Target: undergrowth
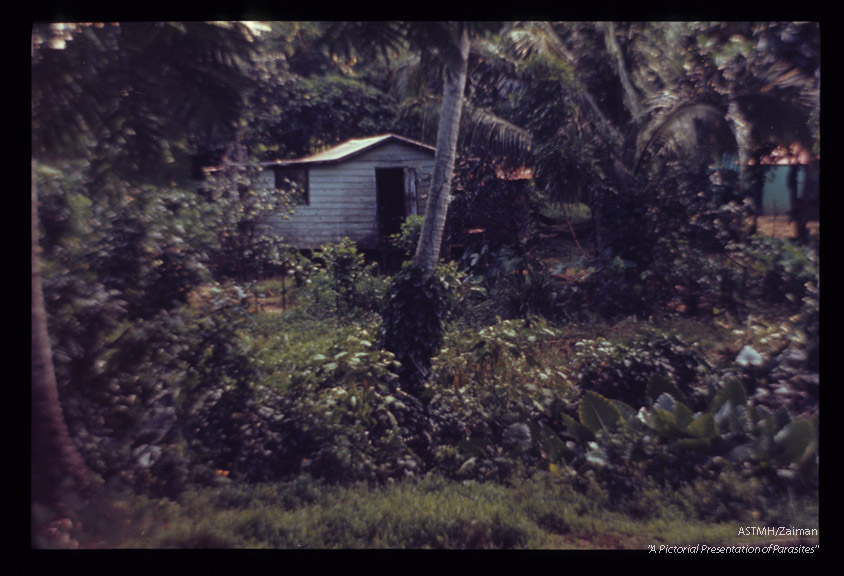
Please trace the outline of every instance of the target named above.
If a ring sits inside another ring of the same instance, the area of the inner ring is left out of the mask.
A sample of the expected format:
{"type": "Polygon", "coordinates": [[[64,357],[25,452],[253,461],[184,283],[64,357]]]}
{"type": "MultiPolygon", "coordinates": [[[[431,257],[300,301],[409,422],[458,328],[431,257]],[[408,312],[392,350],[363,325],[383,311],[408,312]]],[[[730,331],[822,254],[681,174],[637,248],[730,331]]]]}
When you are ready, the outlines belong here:
{"type": "MultiPolygon", "coordinates": [[[[818,284],[816,271],[804,262],[765,264],[759,294],[787,276],[792,296],[738,318],[723,310],[712,316],[678,316],[665,309],[651,316],[601,317],[574,323],[554,314],[555,299],[528,290],[520,278],[547,277],[539,260],[507,259],[519,265],[485,287],[454,267],[443,269],[432,315],[443,332],[415,380],[402,373],[399,356],[412,340],[385,333],[380,300],[386,295],[397,316],[421,309],[375,273],[345,244],[291,296],[298,305],[281,313],[245,312],[221,290],[207,307],[174,311],[170,322],[188,335],[194,324],[210,324],[214,337],[178,353],[171,362],[173,407],[141,404],[127,385],[108,388],[148,434],[124,456],[135,483],[129,488],[115,476],[87,506],[70,499],[60,515],[33,505],[33,545],[48,548],[643,548],[652,543],[749,543],[736,538],[738,525],[818,526],[818,284]],[[491,294],[496,306],[480,306],[477,300],[491,294]]],[[[107,454],[107,433],[91,444],[107,454]]]]}

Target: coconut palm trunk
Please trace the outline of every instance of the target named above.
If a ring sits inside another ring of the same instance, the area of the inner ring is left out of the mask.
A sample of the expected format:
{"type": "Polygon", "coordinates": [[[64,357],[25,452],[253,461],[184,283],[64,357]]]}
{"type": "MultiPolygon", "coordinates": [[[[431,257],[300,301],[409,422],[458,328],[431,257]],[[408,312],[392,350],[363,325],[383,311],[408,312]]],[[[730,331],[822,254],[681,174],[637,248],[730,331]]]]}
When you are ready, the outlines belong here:
{"type": "Polygon", "coordinates": [[[436,146],[436,155],[431,187],[427,202],[424,222],[415,254],[413,264],[420,267],[426,276],[431,276],[437,264],[451,195],[451,187],[458,142],[458,135],[468,70],[468,59],[471,40],[468,29],[464,24],[461,28],[458,47],[459,59],[448,63],[446,67],[442,106],[436,146]]]}
{"type": "Polygon", "coordinates": [[[744,194],[747,188],[748,178],[748,166],[751,143],[750,124],[735,99],[730,99],[728,106],[728,110],[727,119],[737,142],[737,152],[739,176],[739,189],[740,193],[744,194]]]}
{"type": "Polygon", "coordinates": [[[57,491],[64,481],[70,479],[81,494],[88,495],[95,486],[93,478],[69,433],[60,403],[47,327],[47,317],[44,302],[40,270],[41,265],[38,226],[38,198],[35,177],[35,161],[32,165],[31,203],[31,318],[31,480],[32,500],[50,502],[57,495],[57,491]]]}

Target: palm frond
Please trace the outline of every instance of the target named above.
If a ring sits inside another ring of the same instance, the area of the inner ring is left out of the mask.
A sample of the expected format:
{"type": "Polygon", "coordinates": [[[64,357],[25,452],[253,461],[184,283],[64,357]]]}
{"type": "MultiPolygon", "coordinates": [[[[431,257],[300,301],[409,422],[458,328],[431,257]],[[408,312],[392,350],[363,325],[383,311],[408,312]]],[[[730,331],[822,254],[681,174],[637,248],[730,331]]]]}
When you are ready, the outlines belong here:
{"type": "Polygon", "coordinates": [[[629,111],[635,117],[639,116],[641,111],[641,97],[627,69],[627,66],[616,36],[615,26],[612,22],[608,22],[603,25],[604,30],[605,42],[608,53],[611,55],[616,66],[616,71],[622,86],[626,104],[629,111]]]}
{"type": "Polygon", "coordinates": [[[566,46],[550,22],[524,22],[506,32],[510,45],[517,55],[526,59],[536,56],[548,58],[572,72],[576,89],[574,93],[577,102],[591,121],[595,122],[597,131],[604,139],[616,145],[620,145],[624,140],[622,133],[604,114],[583,82],[578,79],[577,69],[578,61],[574,55],[566,46]]]}
{"type": "Polygon", "coordinates": [[[566,47],[549,22],[520,22],[518,26],[512,28],[505,34],[511,47],[520,58],[526,59],[537,55],[549,57],[562,61],[573,67],[577,64],[574,56],[566,47]]]}
{"type": "Polygon", "coordinates": [[[446,72],[459,66],[461,58],[459,50],[459,40],[463,24],[456,22],[427,22],[422,21],[408,23],[406,30],[406,37],[409,45],[421,50],[423,60],[430,58],[438,59],[446,72]]]}
{"type": "Polygon", "coordinates": [[[773,143],[787,145],[797,142],[806,147],[810,147],[811,136],[810,125],[811,115],[814,108],[800,105],[775,93],[748,93],[738,96],[736,100],[744,116],[750,121],[752,142],[756,144],[773,143]]]}
{"type": "Polygon", "coordinates": [[[494,154],[508,156],[515,159],[525,160],[529,155],[532,148],[532,137],[528,131],[482,108],[477,107],[468,102],[464,102],[463,116],[461,122],[461,138],[464,147],[481,147],[494,154]]]}
{"type": "MultiPolygon", "coordinates": [[[[526,161],[532,150],[532,137],[530,132],[483,108],[474,105],[468,101],[464,101],[460,129],[459,142],[462,149],[481,149],[490,154],[508,157],[518,162],[526,161]]],[[[423,124],[413,136],[424,141],[431,141],[435,140],[439,116],[441,112],[441,99],[432,97],[422,97],[405,103],[400,116],[407,122],[412,118],[416,118],[423,124]]]]}
{"type": "Polygon", "coordinates": [[[332,21],[325,24],[319,45],[327,49],[329,53],[351,58],[360,55],[368,58],[381,57],[387,60],[399,53],[406,47],[407,25],[401,22],[386,22],[359,21],[337,22],[332,21]]]}
{"type": "Polygon", "coordinates": [[[650,120],[638,134],[636,148],[634,165],[638,166],[643,157],[648,153],[653,154],[660,150],[667,150],[679,158],[704,157],[716,157],[735,152],[737,145],[736,135],[733,134],[726,119],[726,111],[710,102],[688,101],[669,93],[664,93],[659,99],[658,103],[651,111],[650,120]]]}
{"type": "Polygon", "coordinates": [[[524,89],[524,81],[520,72],[518,62],[512,53],[508,51],[505,44],[501,42],[500,38],[490,38],[484,37],[473,41],[470,55],[473,63],[470,79],[473,85],[482,85],[490,87],[501,98],[505,98],[511,95],[518,93],[524,89]]]}
{"type": "Polygon", "coordinates": [[[133,151],[132,157],[148,158],[161,152],[166,135],[160,131],[166,125],[169,130],[227,140],[234,136],[236,122],[242,112],[252,73],[253,49],[248,31],[240,24],[222,25],[203,23],[131,22],[105,25],[76,25],[72,30],[56,27],[62,41],[49,49],[52,28],[35,29],[42,44],[33,55],[32,90],[33,152],[40,154],[50,151],[76,155],[95,146],[102,152],[103,146],[112,143],[133,151]]]}

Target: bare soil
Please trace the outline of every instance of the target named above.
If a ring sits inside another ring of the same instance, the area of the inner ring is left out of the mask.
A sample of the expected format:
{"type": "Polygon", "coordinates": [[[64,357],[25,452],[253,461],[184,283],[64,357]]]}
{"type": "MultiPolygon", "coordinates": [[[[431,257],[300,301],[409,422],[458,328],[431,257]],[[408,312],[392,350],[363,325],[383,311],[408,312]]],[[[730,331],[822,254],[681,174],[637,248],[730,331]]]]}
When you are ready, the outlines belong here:
{"type": "MultiPolygon", "coordinates": [[[[795,238],[795,225],[789,221],[787,216],[782,215],[780,216],[760,216],[757,221],[758,231],[762,234],[773,237],[782,238],[795,238]]],[[[819,221],[811,221],[807,224],[810,235],[819,235],[819,221]]]]}

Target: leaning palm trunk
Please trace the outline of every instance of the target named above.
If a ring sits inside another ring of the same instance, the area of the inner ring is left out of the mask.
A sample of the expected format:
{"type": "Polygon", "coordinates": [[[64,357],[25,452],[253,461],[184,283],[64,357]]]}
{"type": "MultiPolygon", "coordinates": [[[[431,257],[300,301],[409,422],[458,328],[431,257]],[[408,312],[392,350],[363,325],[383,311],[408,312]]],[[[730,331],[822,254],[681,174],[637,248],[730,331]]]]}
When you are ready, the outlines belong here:
{"type": "Polygon", "coordinates": [[[94,485],[91,475],[68,430],[60,403],[47,327],[47,322],[40,271],[40,249],[38,240],[37,191],[35,180],[35,161],[32,166],[31,203],[32,226],[31,267],[31,308],[32,331],[31,338],[31,483],[33,501],[51,501],[57,494],[57,489],[67,479],[73,480],[76,489],[83,495],[89,494],[94,485]]]}
{"type": "Polygon", "coordinates": [[[426,276],[430,276],[437,265],[451,193],[452,180],[457,148],[459,128],[468,69],[468,57],[470,45],[470,39],[468,31],[464,25],[459,42],[459,62],[447,67],[445,81],[441,114],[438,131],[435,162],[430,193],[427,201],[425,218],[412,264],[420,267],[426,276]]]}
{"type": "Polygon", "coordinates": [[[740,109],[737,101],[733,99],[729,102],[727,118],[737,142],[739,177],[739,190],[743,195],[747,186],[747,168],[751,144],[751,139],[750,132],[751,126],[744,114],[740,109]]]}

